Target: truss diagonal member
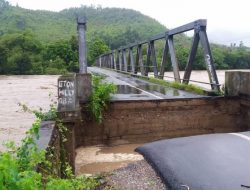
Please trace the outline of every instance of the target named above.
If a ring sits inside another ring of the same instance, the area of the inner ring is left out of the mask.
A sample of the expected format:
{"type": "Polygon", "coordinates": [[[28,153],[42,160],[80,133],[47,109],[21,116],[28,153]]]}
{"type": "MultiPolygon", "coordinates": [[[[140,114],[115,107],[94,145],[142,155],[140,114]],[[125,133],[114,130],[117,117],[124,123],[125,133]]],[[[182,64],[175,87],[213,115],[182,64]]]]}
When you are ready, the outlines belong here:
{"type": "Polygon", "coordinates": [[[173,36],[169,36],[168,38],[168,42],[170,55],[172,65],[174,74],[175,81],[177,82],[181,82],[180,77],[179,70],[179,66],[177,60],[175,51],[173,41],[173,36]]]}
{"type": "Polygon", "coordinates": [[[145,76],[148,76],[149,69],[150,65],[151,51],[151,46],[149,41],[148,43],[147,52],[147,56],[145,70],[145,76]]]}
{"type": "Polygon", "coordinates": [[[133,51],[133,47],[129,48],[129,58],[128,58],[131,68],[132,73],[135,74],[136,73],[135,68],[134,62],[133,51]]]}
{"type": "Polygon", "coordinates": [[[169,49],[168,46],[168,36],[167,34],[165,40],[165,44],[162,57],[160,72],[160,76],[158,76],[162,79],[164,79],[165,68],[167,64],[167,57],[169,49]]]}
{"type": "Polygon", "coordinates": [[[154,41],[150,41],[151,56],[152,60],[154,75],[155,78],[158,78],[158,68],[156,58],[156,53],[155,48],[154,41]]]}
{"type": "Polygon", "coordinates": [[[188,59],[183,79],[183,83],[188,84],[190,79],[191,74],[195,59],[200,38],[199,37],[199,33],[195,31],[193,39],[191,48],[188,59]]]}
{"type": "Polygon", "coordinates": [[[201,27],[200,32],[199,30],[199,35],[203,49],[204,56],[205,62],[207,69],[212,90],[220,91],[218,90],[220,90],[219,85],[219,84],[217,76],[215,69],[213,58],[211,52],[210,46],[208,40],[206,32],[206,28],[205,27],[201,27]]]}

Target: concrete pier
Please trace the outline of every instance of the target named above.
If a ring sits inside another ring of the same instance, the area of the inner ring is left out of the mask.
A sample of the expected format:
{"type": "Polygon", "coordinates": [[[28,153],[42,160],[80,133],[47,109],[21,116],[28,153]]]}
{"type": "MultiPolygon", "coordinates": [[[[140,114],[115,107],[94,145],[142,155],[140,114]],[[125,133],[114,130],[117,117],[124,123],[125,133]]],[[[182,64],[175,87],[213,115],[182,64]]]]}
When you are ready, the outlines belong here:
{"type": "Polygon", "coordinates": [[[242,70],[243,71],[226,71],[225,76],[225,92],[227,96],[250,96],[250,71],[246,71],[242,70]]]}

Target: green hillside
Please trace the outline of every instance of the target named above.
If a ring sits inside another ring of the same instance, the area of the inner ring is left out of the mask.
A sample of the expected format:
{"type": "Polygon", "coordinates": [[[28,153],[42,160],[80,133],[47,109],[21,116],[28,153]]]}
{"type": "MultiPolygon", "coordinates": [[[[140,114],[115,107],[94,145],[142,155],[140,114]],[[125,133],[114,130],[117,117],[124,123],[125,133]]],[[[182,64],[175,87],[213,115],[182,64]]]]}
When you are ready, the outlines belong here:
{"type": "Polygon", "coordinates": [[[19,32],[25,30],[31,30],[39,41],[46,43],[61,40],[70,39],[71,35],[76,35],[76,16],[86,16],[88,20],[87,27],[87,39],[90,40],[96,37],[100,37],[111,46],[111,48],[120,46],[136,40],[141,40],[153,35],[157,34],[166,30],[166,28],[157,21],[134,10],[114,8],[99,8],[83,6],[79,8],[74,8],[66,9],[60,12],[40,11],[29,10],[13,6],[2,6],[0,14],[0,35],[19,32]]]}
{"type": "MultiPolygon", "coordinates": [[[[77,72],[78,68],[78,45],[76,23],[77,16],[87,16],[87,56],[89,65],[93,64],[96,58],[100,55],[113,49],[138,41],[145,40],[150,37],[166,31],[167,29],[157,21],[136,11],[128,9],[112,8],[90,7],[83,6],[79,8],[72,8],[63,10],[59,12],[29,10],[15,6],[10,6],[8,2],[4,0],[0,0],[0,74],[58,74],[70,72],[77,72]]],[[[242,41],[239,46],[226,46],[215,44],[211,44],[211,48],[215,63],[217,69],[250,69],[250,48],[245,47],[242,41]]],[[[191,39],[183,34],[175,36],[175,48],[180,69],[184,71],[191,46],[191,39]]],[[[201,48],[199,47],[193,68],[199,70],[206,69],[201,48]]],[[[160,64],[162,56],[162,49],[165,43],[163,40],[156,43],[157,64],[160,64]]],[[[168,64],[166,70],[172,70],[171,64],[168,64]]],[[[142,48],[145,55],[146,50],[146,45],[142,48]]],[[[146,59],[144,55],[144,63],[146,59]]]]}

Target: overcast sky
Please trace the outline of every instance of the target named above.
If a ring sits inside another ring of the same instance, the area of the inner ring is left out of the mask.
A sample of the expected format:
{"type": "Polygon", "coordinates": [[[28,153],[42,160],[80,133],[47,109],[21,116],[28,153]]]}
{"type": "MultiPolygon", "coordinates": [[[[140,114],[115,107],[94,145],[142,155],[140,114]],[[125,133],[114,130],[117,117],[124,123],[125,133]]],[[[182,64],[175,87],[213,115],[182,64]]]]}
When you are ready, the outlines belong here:
{"type": "Polygon", "coordinates": [[[103,7],[113,7],[128,8],[136,10],[157,20],[168,28],[173,28],[198,19],[207,19],[208,24],[207,28],[209,40],[213,42],[217,42],[227,44],[234,43],[238,44],[242,40],[246,46],[250,46],[250,0],[7,0],[13,5],[17,4],[21,7],[31,9],[42,9],[46,10],[59,11],[66,8],[74,7],[78,7],[82,5],[100,5],[103,7]]]}

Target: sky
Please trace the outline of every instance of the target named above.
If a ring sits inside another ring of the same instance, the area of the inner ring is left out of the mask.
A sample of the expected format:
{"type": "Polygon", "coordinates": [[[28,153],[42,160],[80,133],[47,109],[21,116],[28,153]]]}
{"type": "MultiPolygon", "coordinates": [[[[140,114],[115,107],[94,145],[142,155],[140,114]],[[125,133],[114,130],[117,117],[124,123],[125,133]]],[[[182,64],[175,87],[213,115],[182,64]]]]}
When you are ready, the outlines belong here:
{"type": "Polygon", "coordinates": [[[250,46],[250,0],[7,0],[13,5],[19,5],[20,7],[37,10],[44,10],[59,11],[66,8],[74,7],[78,7],[82,5],[100,5],[103,7],[114,7],[134,9],[157,20],[168,28],[171,29],[193,21],[199,19],[207,19],[207,30],[209,41],[229,45],[233,43],[239,44],[242,40],[245,46],[250,46]]]}

